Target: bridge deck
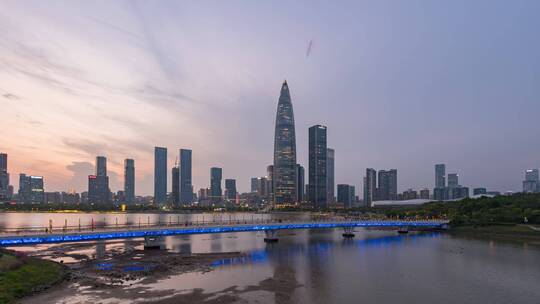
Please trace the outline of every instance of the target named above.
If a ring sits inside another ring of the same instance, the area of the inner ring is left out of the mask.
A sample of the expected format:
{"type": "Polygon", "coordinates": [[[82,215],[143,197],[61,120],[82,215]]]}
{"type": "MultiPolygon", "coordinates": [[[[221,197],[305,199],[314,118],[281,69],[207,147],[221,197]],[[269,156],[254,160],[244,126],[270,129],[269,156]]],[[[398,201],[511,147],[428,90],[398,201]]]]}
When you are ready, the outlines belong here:
{"type": "Polygon", "coordinates": [[[334,220],[332,221],[290,222],[247,223],[229,224],[220,223],[213,225],[183,225],[139,228],[137,227],[109,230],[105,229],[86,231],[76,231],[63,229],[61,233],[44,233],[45,229],[26,234],[16,233],[0,237],[0,246],[12,246],[51,243],[74,242],[116,239],[137,238],[162,236],[236,232],[259,231],[271,230],[294,229],[318,229],[352,227],[377,227],[381,228],[386,227],[390,228],[395,227],[434,228],[442,227],[448,221],[435,220],[413,221],[365,220],[344,220],[338,221],[334,220]]]}

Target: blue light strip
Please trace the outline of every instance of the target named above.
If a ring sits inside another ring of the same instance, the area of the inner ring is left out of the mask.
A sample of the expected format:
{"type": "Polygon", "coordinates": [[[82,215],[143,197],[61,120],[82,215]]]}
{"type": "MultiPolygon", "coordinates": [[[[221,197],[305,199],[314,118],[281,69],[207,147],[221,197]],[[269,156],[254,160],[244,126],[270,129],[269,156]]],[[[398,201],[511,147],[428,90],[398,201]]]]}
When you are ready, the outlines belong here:
{"type": "Polygon", "coordinates": [[[152,236],[163,236],[218,233],[260,231],[290,229],[320,229],[350,227],[408,227],[437,228],[443,226],[447,222],[421,221],[360,221],[358,222],[340,222],[306,223],[274,224],[243,225],[231,226],[196,227],[186,228],[162,229],[136,230],[92,233],[70,234],[38,235],[32,236],[0,237],[0,246],[12,246],[29,245],[51,243],[77,242],[115,239],[140,238],[152,236]]]}

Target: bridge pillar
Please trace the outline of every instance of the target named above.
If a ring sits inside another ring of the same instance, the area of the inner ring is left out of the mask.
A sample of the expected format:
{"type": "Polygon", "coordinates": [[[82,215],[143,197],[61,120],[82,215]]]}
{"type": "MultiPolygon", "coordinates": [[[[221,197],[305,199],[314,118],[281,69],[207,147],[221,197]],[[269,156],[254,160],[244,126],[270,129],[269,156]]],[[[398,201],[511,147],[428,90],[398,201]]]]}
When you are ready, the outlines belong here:
{"type": "Polygon", "coordinates": [[[164,237],[160,236],[146,236],[144,240],[144,249],[161,249],[163,246],[164,248],[164,237]]]}
{"type": "Polygon", "coordinates": [[[354,231],[354,227],[343,227],[344,233],[341,235],[345,238],[351,238],[355,237],[354,231]]]}
{"type": "Polygon", "coordinates": [[[277,234],[277,230],[264,230],[265,234],[264,242],[267,243],[273,243],[278,242],[279,238],[278,240],[277,234]]]}

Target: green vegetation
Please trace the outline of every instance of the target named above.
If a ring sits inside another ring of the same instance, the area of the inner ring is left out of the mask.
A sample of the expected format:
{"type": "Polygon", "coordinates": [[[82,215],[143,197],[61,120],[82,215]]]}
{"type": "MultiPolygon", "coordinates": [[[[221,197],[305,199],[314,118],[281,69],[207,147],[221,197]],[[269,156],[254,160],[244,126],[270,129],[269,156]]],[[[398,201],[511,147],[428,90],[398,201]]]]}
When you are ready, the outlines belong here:
{"type": "Polygon", "coordinates": [[[41,290],[58,282],[63,279],[64,273],[63,266],[54,262],[27,257],[21,254],[4,251],[0,251],[0,303],[13,303],[18,299],[33,292],[41,290]]]}
{"type": "Polygon", "coordinates": [[[474,226],[493,225],[516,224],[524,223],[533,224],[540,224],[540,194],[527,194],[520,193],[510,196],[484,197],[476,199],[465,199],[460,201],[446,202],[434,202],[415,207],[383,208],[378,210],[391,217],[442,217],[447,218],[451,221],[451,225],[455,227],[460,226],[474,226]]]}

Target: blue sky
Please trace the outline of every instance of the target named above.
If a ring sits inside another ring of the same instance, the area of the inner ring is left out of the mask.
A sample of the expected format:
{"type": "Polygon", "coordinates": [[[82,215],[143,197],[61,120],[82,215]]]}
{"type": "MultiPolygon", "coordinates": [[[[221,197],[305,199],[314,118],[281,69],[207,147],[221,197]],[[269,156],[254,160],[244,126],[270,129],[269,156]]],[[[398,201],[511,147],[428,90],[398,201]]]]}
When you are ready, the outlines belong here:
{"type": "Polygon", "coordinates": [[[458,172],[463,185],[503,191],[520,190],[525,168],[540,168],[540,128],[537,123],[540,110],[540,2],[536,1],[270,1],[0,1],[0,106],[3,118],[0,122],[0,151],[9,153],[12,183],[16,185],[18,172],[45,176],[46,190],[86,189],[86,175],[92,174],[95,155],[108,156],[112,190],[121,189],[123,158],[135,158],[138,194],[152,194],[153,146],[168,146],[170,166],[181,148],[193,148],[194,188],[208,187],[210,166],[223,166],[224,178],[237,178],[240,191],[249,191],[249,177],[264,175],[266,166],[272,162],[274,118],[282,80],[289,82],[296,120],[298,159],[307,168],[307,128],[314,124],[328,125],[329,146],[336,150],[336,183],[350,183],[360,188],[366,166],[378,169],[398,168],[399,189],[433,187],[434,163],[447,163],[447,172],[458,172]],[[309,41],[313,41],[311,53],[305,56],[309,41]]]}

